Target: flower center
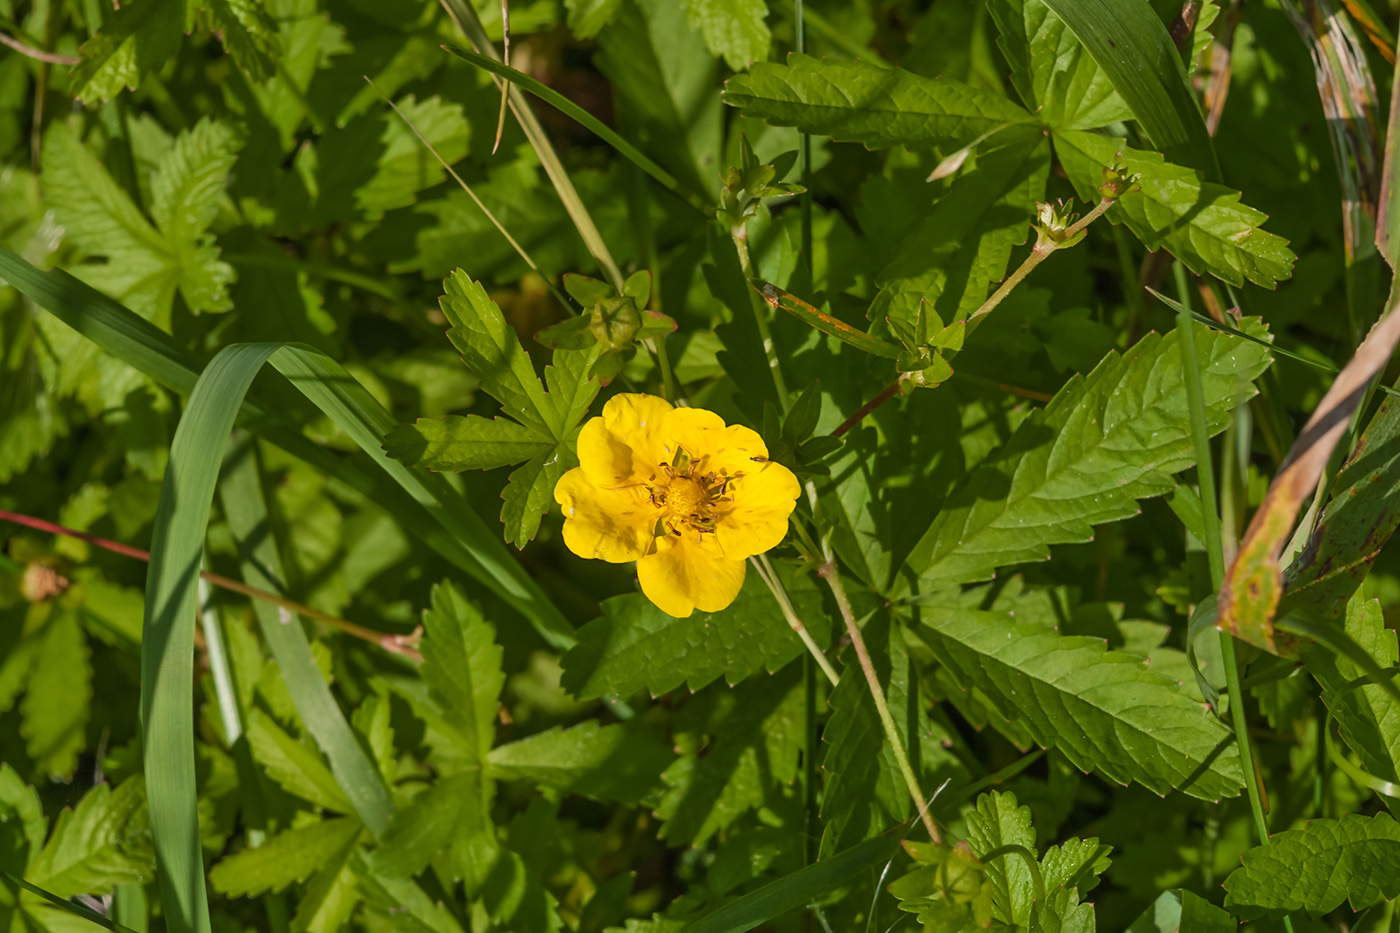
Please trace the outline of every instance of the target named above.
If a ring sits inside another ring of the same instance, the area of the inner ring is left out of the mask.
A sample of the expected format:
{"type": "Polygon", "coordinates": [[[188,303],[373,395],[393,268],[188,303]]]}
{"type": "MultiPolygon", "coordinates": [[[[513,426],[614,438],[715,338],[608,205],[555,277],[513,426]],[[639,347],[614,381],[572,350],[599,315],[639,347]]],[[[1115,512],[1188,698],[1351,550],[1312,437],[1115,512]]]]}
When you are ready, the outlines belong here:
{"type": "Polygon", "coordinates": [[[701,484],[686,476],[676,476],[670,480],[665,490],[665,505],[674,518],[688,518],[700,511],[701,507],[706,504],[709,498],[708,492],[701,484]]]}

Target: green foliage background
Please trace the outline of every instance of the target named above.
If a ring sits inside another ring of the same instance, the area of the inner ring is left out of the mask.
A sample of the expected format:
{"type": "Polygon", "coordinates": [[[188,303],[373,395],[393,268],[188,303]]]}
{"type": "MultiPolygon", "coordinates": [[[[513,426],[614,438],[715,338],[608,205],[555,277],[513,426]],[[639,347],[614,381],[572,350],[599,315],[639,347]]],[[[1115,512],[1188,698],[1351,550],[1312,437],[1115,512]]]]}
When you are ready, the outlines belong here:
{"type": "Polygon", "coordinates": [[[1370,389],[1288,551],[1285,604],[1331,633],[1294,659],[1241,646],[1238,673],[1215,633],[1208,514],[1220,511],[1227,560],[1309,414],[1383,308],[1390,269],[1392,9],[1325,3],[1134,0],[516,0],[509,9],[515,104],[496,146],[501,9],[491,0],[0,0],[0,241],[0,509],[151,552],[151,565],[91,541],[0,520],[0,930],[435,931],[1070,930],[1392,929],[1400,879],[1400,695],[1387,680],[1397,662],[1395,390],[1370,389]],[[579,560],[565,549],[552,496],[584,421],[619,390],[674,395],[756,429],[808,486],[766,583],[755,569],[729,610],[674,620],[640,595],[631,566],[579,560]],[[892,719],[887,728],[845,627],[839,573],[892,719]],[[840,681],[829,683],[779,608],[781,591],[840,681]],[[1201,495],[1201,431],[1212,437],[1219,503],[1201,495]],[[198,581],[199,567],[280,597],[274,603],[198,581]],[[891,733],[906,751],[922,800],[911,801],[891,733]],[[946,839],[930,842],[916,811],[925,804],[946,839]]]}

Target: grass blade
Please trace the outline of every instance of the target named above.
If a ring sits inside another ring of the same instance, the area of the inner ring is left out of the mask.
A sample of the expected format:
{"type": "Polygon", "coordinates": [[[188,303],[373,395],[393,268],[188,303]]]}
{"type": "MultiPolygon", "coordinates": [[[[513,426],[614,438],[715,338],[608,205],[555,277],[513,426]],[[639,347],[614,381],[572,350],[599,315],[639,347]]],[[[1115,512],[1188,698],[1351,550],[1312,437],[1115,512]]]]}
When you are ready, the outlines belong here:
{"type": "MultiPolygon", "coordinates": [[[[253,601],[253,608],[263,634],[300,717],[328,761],[331,772],[365,826],[377,838],[387,828],[394,806],[381,776],[355,736],[316,665],[303,626],[280,609],[262,601],[253,601]]],[[[270,529],[256,454],[252,444],[245,444],[228,458],[221,490],[225,514],[239,548],[244,578],[250,585],[285,594],[280,557],[270,529]]]]}
{"type": "MultiPolygon", "coordinates": [[[[341,417],[371,419],[350,431],[366,456],[345,459],[307,440],[296,427],[256,401],[244,401],[239,410],[238,424],[343,482],[383,508],[450,562],[464,570],[522,614],[552,647],[566,649],[575,643],[572,627],[542,589],[511,556],[500,539],[440,475],[406,469],[382,456],[379,437],[395,422],[372,397],[328,358],[323,359],[337,370],[318,398],[355,390],[357,403],[339,407],[341,417]]],[[[42,271],[0,245],[0,278],[105,350],[169,388],[184,395],[191,394],[203,365],[198,358],[177,346],[169,336],[118,303],[60,270],[42,271]]],[[[303,366],[298,387],[307,392],[318,378],[303,366]]]]}
{"type": "Polygon", "coordinates": [[[137,933],[129,927],[116,922],[82,905],[60,897],[6,871],[0,868],[0,874],[9,882],[48,901],[57,907],[100,927],[120,933],[137,933]]]}
{"type": "Polygon", "coordinates": [[[894,831],[867,841],[829,858],[823,859],[783,878],[747,894],[711,913],[688,927],[686,933],[743,933],[801,906],[859,874],[894,858],[904,833],[913,824],[903,824],[894,831]]]}
{"type": "Polygon", "coordinates": [[[667,189],[707,217],[713,209],[706,199],[682,188],[677,179],[596,118],[563,95],[523,73],[489,57],[455,46],[443,47],[459,58],[496,75],[511,84],[517,85],[559,110],[597,135],[667,189]]]}
{"type": "Polygon", "coordinates": [[[1222,180],[1212,142],[1177,49],[1168,32],[1149,3],[1106,0],[1045,0],[1046,5],[1067,25],[1106,74],[1142,126],[1169,161],[1189,166],[1203,172],[1209,181],[1222,180]]]}

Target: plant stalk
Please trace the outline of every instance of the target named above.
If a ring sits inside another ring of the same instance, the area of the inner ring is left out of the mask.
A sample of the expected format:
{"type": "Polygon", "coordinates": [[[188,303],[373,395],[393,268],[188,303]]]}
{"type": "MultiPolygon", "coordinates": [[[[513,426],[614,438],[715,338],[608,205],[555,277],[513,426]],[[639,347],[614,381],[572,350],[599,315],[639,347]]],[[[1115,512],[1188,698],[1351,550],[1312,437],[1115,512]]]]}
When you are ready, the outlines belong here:
{"type": "Polygon", "coordinates": [[[925,800],[888,707],[884,692],[855,618],[851,606],[832,556],[828,551],[825,563],[818,570],[818,575],[827,581],[841,613],[861,667],[866,679],[879,716],[914,805],[933,843],[941,843],[943,838],[929,810],[929,801],[925,800]]]}
{"type": "Polygon", "coordinates": [[[750,562],[772,593],[789,625],[800,638],[833,687],[839,682],[839,675],[796,612],[779,579],[764,555],[760,554],[750,558],[750,562]]]}
{"type": "MultiPolygon", "coordinates": [[[[423,656],[414,648],[420,636],[416,633],[403,635],[379,632],[221,575],[201,570],[200,578],[215,586],[276,605],[290,612],[323,622],[345,633],[421,663],[423,656]]],[[[149,563],[149,552],[30,516],[0,510],[0,520],[8,521],[41,531],[71,537],[113,552],[149,563]]]]}
{"type": "MultiPolygon", "coordinates": [[[[788,393],[766,317],[768,307],[757,292],[751,288],[747,290],[764,351],[776,390],[781,411],[786,414],[788,408],[788,393]]],[[[748,247],[746,225],[741,224],[731,228],[731,235],[739,260],[742,272],[746,280],[753,280],[756,275],[748,247]]]]}

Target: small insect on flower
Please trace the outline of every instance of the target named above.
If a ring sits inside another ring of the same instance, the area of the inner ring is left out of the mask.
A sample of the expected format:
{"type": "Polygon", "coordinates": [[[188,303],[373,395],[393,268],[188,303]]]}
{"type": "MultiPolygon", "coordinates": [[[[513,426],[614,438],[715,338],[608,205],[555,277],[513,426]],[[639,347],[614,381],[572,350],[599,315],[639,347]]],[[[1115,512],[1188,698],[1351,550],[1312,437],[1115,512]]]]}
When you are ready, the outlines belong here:
{"type": "Polygon", "coordinates": [[[575,555],[618,563],[636,560],[642,592],[657,606],[674,617],[688,617],[697,608],[708,613],[721,610],[733,603],[745,578],[745,561],[778,545],[785,537],[801,484],[789,469],[767,459],[768,451],[757,432],[742,426],[727,426],[717,414],[703,409],[675,408],[661,398],[643,394],[621,394],[608,401],[601,416],[590,419],[581,430],[577,447],[580,466],[562,476],[553,492],[564,513],[564,542],[575,555]]]}

